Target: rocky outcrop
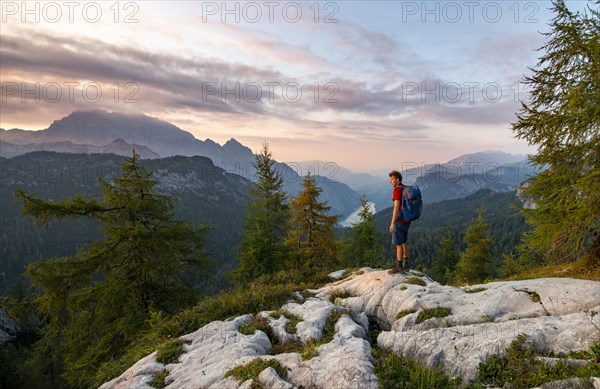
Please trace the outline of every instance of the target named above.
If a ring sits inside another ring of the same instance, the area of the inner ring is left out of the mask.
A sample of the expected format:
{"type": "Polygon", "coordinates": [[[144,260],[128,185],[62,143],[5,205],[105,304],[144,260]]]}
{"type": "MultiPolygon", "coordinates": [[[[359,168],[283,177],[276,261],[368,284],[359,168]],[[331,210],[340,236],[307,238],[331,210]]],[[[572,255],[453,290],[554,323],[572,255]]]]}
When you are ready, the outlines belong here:
{"type": "Polygon", "coordinates": [[[385,272],[364,269],[365,273],[322,288],[318,296],[334,293],[346,293],[354,296],[339,302],[355,311],[360,311],[375,319],[384,330],[378,337],[378,346],[416,359],[428,367],[441,366],[450,376],[460,376],[464,382],[476,378],[478,365],[493,354],[501,354],[519,334],[526,334],[537,346],[541,353],[567,354],[572,351],[585,351],[600,340],[600,283],[595,281],[556,278],[506,282],[496,282],[462,288],[443,286],[427,277],[391,277],[385,272]],[[435,317],[427,319],[427,312],[435,317]]]}
{"type": "MultiPolygon", "coordinates": [[[[181,338],[190,344],[184,344],[185,351],[180,357],[178,363],[165,366],[156,362],[156,353],[151,354],[138,362],[119,377],[101,386],[102,389],[115,388],[151,388],[148,384],[155,374],[165,369],[169,371],[169,375],[165,381],[169,389],[182,388],[247,388],[251,383],[241,383],[231,377],[224,378],[226,372],[238,366],[243,365],[256,358],[277,360],[286,370],[285,380],[273,370],[264,370],[258,378],[265,386],[280,388],[305,387],[350,388],[352,387],[378,388],[371,361],[371,346],[366,339],[366,329],[346,315],[341,315],[335,326],[335,334],[332,340],[315,348],[315,355],[305,360],[300,353],[295,352],[271,355],[272,343],[264,332],[256,331],[251,335],[244,335],[239,332],[240,327],[251,321],[252,315],[244,315],[229,321],[221,321],[213,322],[181,338]]],[[[303,319],[297,326],[296,334],[289,334],[292,338],[301,339],[316,346],[322,337],[325,325],[332,312],[342,309],[328,301],[309,297],[303,304],[291,302],[282,307],[282,311],[291,313],[303,319]]],[[[277,321],[266,312],[262,312],[273,324],[277,321]]]]}
{"type": "Polygon", "coordinates": [[[19,329],[15,321],[10,317],[6,311],[0,309],[0,345],[5,343],[11,340],[15,337],[19,330],[19,329]]]}
{"type": "Polygon", "coordinates": [[[147,384],[157,372],[165,369],[170,373],[165,381],[167,388],[250,388],[252,381],[240,382],[232,377],[223,378],[227,372],[256,358],[278,361],[286,373],[281,376],[272,368],[264,369],[256,379],[263,386],[273,388],[311,387],[320,388],[377,388],[378,383],[374,373],[368,333],[370,323],[384,330],[377,337],[377,346],[417,360],[427,367],[440,367],[450,375],[461,377],[464,383],[477,378],[477,366],[491,355],[503,353],[511,342],[521,334],[526,334],[544,354],[562,355],[574,351],[585,351],[600,340],[600,282],[570,279],[541,279],[507,282],[497,282],[460,288],[442,285],[419,273],[390,275],[385,271],[366,268],[348,277],[312,291],[316,297],[286,303],[279,311],[299,319],[294,331],[285,331],[289,320],[284,315],[262,312],[257,315],[267,319],[270,335],[258,330],[249,335],[242,334],[239,328],[253,320],[253,315],[243,315],[229,321],[213,322],[182,338],[186,343],[177,363],[165,366],[156,362],[154,353],[141,360],[119,377],[103,385],[102,389],[131,387],[148,388],[147,384]],[[298,341],[314,347],[314,352],[289,352],[273,355],[273,342],[298,341]],[[332,316],[335,320],[332,338],[323,339],[325,332],[330,331],[332,316]]]}

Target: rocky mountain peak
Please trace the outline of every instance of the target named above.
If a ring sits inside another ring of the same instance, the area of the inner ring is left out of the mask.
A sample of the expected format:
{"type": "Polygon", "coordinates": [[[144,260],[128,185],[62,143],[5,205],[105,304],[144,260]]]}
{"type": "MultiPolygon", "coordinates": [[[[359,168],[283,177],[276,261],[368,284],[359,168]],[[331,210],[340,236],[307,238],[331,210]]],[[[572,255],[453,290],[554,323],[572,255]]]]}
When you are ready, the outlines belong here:
{"type": "Polygon", "coordinates": [[[496,150],[488,150],[484,151],[462,155],[447,162],[446,165],[449,165],[458,167],[479,165],[479,167],[487,165],[493,165],[497,167],[502,165],[520,162],[527,158],[526,156],[521,154],[512,154],[496,150]]]}

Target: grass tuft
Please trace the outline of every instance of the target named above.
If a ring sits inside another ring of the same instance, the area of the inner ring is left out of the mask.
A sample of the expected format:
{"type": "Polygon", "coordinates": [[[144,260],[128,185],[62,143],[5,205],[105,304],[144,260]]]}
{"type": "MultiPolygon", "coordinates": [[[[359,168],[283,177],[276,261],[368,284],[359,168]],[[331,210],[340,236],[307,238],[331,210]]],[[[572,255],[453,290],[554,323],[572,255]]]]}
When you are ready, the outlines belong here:
{"type": "Polygon", "coordinates": [[[479,288],[464,289],[462,290],[466,293],[477,293],[482,292],[488,289],[481,287],[477,287],[479,288]]]}
{"type": "MultiPolygon", "coordinates": [[[[478,368],[480,383],[501,387],[508,383],[514,388],[525,388],[536,387],[544,383],[576,377],[586,379],[600,375],[600,343],[594,345],[589,352],[577,355],[578,357],[587,356],[590,363],[584,367],[566,364],[565,357],[553,366],[535,358],[542,355],[536,351],[535,343],[527,339],[527,335],[521,334],[512,342],[502,356],[492,355],[487,361],[480,364],[478,368]]],[[[582,386],[585,386],[585,382],[581,382],[582,386]]]]}
{"type": "Polygon", "coordinates": [[[318,354],[316,348],[321,345],[326,344],[332,341],[335,334],[335,325],[342,315],[351,313],[347,308],[342,310],[332,310],[327,320],[322,333],[322,338],[318,341],[312,341],[305,345],[305,349],[302,353],[303,360],[307,360],[313,358],[318,354]]]}
{"type": "Polygon", "coordinates": [[[600,266],[595,265],[585,258],[582,258],[574,262],[564,263],[553,265],[548,265],[536,267],[532,269],[525,270],[517,274],[504,279],[496,280],[497,281],[522,280],[540,278],[547,278],[564,277],[580,279],[586,279],[600,281],[600,266]]]}
{"type": "Polygon", "coordinates": [[[286,371],[278,361],[274,359],[264,360],[260,358],[256,358],[245,364],[238,366],[228,371],[224,376],[224,378],[231,376],[237,379],[241,383],[251,379],[256,381],[260,373],[264,370],[270,367],[274,368],[279,376],[283,379],[285,379],[287,375],[286,371]]]}
{"type": "Polygon", "coordinates": [[[285,318],[289,321],[286,323],[284,328],[287,333],[292,334],[296,334],[296,328],[297,324],[301,322],[303,320],[301,318],[288,312],[284,312],[283,314],[285,318]]]}
{"type": "Polygon", "coordinates": [[[398,320],[405,316],[412,314],[416,312],[416,310],[412,309],[408,309],[410,310],[403,310],[398,312],[396,318],[396,320],[398,320]]]}
{"type": "Polygon", "coordinates": [[[266,334],[270,334],[271,330],[268,324],[268,319],[264,317],[258,315],[254,315],[252,319],[249,323],[243,325],[237,330],[241,333],[245,335],[252,335],[258,330],[265,332],[266,334]]]}
{"type": "Polygon", "coordinates": [[[440,368],[430,369],[423,367],[417,362],[402,356],[398,356],[389,350],[382,350],[377,348],[373,348],[372,353],[374,357],[374,371],[379,383],[379,387],[384,388],[396,388],[403,389],[422,388],[455,389],[460,387],[460,379],[450,379],[440,368]]]}
{"type": "Polygon", "coordinates": [[[165,369],[155,374],[154,375],[152,380],[148,382],[148,385],[154,388],[161,389],[166,387],[165,379],[169,376],[169,371],[165,369]]]}
{"type": "Polygon", "coordinates": [[[181,339],[173,339],[169,341],[162,345],[159,349],[156,357],[156,361],[165,365],[173,363],[178,363],[179,356],[184,353],[184,349],[183,344],[186,342],[181,339]]]}
{"type": "Polygon", "coordinates": [[[453,313],[450,308],[436,307],[438,308],[425,309],[419,312],[417,319],[417,324],[423,323],[425,321],[432,318],[441,318],[449,316],[453,313]]]}
{"type": "Polygon", "coordinates": [[[319,342],[312,341],[305,345],[304,349],[301,354],[303,362],[304,361],[309,360],[318,355],[316,348],[320,346],[323,343],[319,342]]]}
{"type": "Polygon", "coordinates": [[[286,353],[301,353],[305,350],[306,346],[301,340],[297,339],[293,339],[282,343],[274,343],[271,352],[272,355],[276,355],[286,353]]]}
{"type": "Polygon", "coordinates": [[[412,276],[414,277],[410,277],[405,280],[404,283],[409,284],[417,285],[422,286],[426,286],[426,282],[421,279],[421,278],[412,276]]]}
{"type": "Polygon", "coordinates": [[[333,303],[335,303],[335,301],[337,298],[344,299],[352,297],[356,297],[355,296],[349,293],[344,291],[339,290],[334,292],[329,296],[329,301],[333,303]]]}

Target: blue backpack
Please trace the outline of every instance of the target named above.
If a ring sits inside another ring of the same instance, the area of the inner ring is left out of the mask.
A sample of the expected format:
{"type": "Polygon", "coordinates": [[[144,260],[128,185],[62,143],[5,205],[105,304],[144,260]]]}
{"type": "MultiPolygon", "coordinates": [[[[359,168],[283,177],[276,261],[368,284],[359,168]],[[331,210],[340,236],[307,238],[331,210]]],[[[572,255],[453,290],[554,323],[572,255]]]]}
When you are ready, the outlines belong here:
{"type": "Polygon", "coordinates": [[[420,189],[417,185],[409,186],[401,185],[402,195],[402,207],[400,216],[403,220],[408,221],[413,221],[417,219],[421,216],[422,206],[422,198],[420,189]]]}

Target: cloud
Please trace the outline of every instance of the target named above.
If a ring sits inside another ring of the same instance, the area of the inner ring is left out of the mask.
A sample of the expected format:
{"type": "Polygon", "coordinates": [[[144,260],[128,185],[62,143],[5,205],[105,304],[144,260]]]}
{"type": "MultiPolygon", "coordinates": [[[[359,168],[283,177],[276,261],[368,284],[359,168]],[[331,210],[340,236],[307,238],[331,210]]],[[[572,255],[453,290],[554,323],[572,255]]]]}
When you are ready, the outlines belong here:
{"type": "MultiPolygon", "coordinates": [[[[351,24],[334,27],[325,39],[334,39],[348,56],[356,56],[355,61],[369,60],[363,69],[376,68],[375,76],[353,79],[344,64],[336,71],[334,62],[314,54],[309,47],[287,44],[258,31],[242,42],[249,43],[245,50],[265,53],[279,67],[254,65],[236,59],[226,60],[205,55],[177,52],[154,52],[123,44],[110,44],[97,39],[81,37],[76,39],[64,36],[33,31],[20,35],[3,34],[0,61],[3,82],[17,84],[19,90],[5,102],[4,113],[18,112],[22,118],[27,111],[41,115],[55,114],[48,121],[56,119],[57,113],[67,114],[74,110],[90,109],[135,110],[154,113],[191,112],[234,117],[238,120],[263,120],[268,117],[290,122],[315,121],[321,125],[327,120],[331,121],[335,130],[355,134],[360,130],[364,139],[378,139],[378,129],[369,133],[369,128],[380,129],[382,121],[396,121],[398,128],[424,129],[426,121],[465,123],[505,123],[514,111],[509,103],[490,104],[479,95],[474,101],[448,101],[442,87],[450,82],[432,77],[424,78],[409,78],[421,64],[420,58],[391,36],[351,24]],[[19,98],[22,87],[30,88],[36,83],[54,82],[66,88],[65,83],[79,83],[75,88],[79,96],[86,81],[96,84],[102,89],[103,99],[92,104],[85,100],[51,102],[50,107],[21,104],[19,98]],[[289,75],[288,64],[299,64],[312,70],[303,76],[289,75]],[[127,104],[122,100],[134,92],[135,104],[127,104]],[[432,95],[428,91],[433,82],[442,86],[432,95]]],[[[227,26],[239,35],[246,29],[227,26]]],[[[422,68],[421,74],[427,74],[427,68],[422,68]]]]}

